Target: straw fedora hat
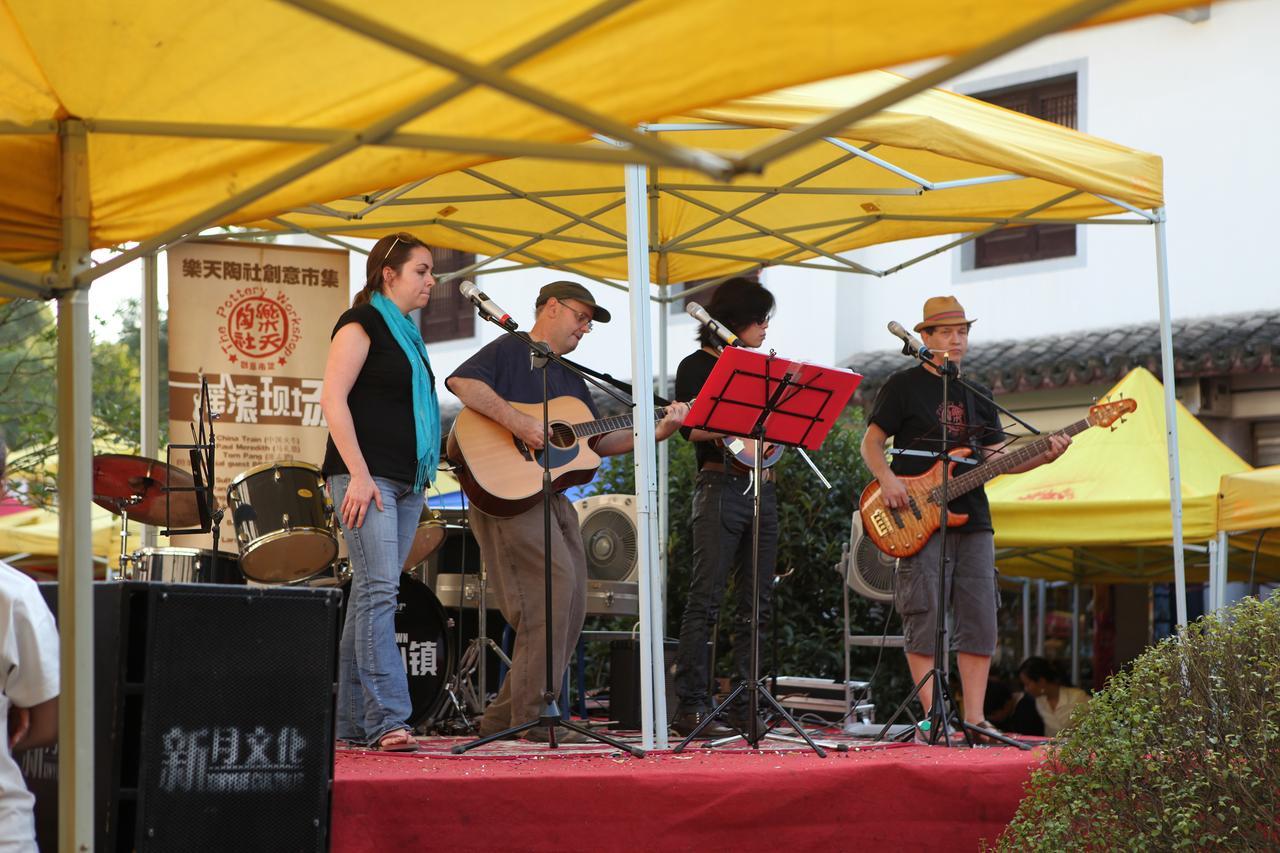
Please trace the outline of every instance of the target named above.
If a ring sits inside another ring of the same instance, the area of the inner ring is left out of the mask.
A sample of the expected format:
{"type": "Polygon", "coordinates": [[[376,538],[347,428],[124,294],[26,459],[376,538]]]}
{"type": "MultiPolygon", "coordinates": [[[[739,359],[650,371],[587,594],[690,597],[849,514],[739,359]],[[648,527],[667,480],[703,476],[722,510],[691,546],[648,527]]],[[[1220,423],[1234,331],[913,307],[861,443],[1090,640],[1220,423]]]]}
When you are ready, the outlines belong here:
{"type": "Polygon", "coordinates": [[[918,333],[925,328],[937,326],[966,325],[972,324],[975,320],[966,317],[963,307],[954,296],[937,296],[925,300],[923,311],[923,320],[914,326],[914,331],[918,333]]]}

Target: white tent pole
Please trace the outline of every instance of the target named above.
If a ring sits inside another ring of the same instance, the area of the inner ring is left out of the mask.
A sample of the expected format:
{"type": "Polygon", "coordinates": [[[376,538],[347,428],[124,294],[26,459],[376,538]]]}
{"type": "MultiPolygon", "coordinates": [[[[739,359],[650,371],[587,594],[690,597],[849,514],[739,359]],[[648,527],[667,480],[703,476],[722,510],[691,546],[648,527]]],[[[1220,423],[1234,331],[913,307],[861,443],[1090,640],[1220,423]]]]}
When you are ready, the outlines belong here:
{"type": "Polygon", "coordinates": [[[90,207],[86,131],[82,122],[71,120],[60,123],[62,174],[62,246],[56,269],[58,293],[58,429],[59,451],[58,488],[59,544],[58,567],[58,620],[60,640],[59,763],[59,848],[65,851],[91,850],[94,843],[94,665],[93,560],[91,534],[92,461],[90,324],[88,291],[73,289],[74,277],[90,267],[89,224],[90,207]]]}
{"type": "Polygon", "coordinates": [[[1216,581],[1217,585],[1214,592],[1215,606],[1220,608],[1226,605],[1225,597],[1228,580],[1229,558],[1229,542],[1227,532],[1221,530],[1218,534],[1218,569],[1216,581]]]}
{"type": "MultiPolygon", "coordinates": [[[[143,281],[140,323],[140,381],[141,389],[140,412],[140,443],[142,456],[153,459],[159,458],[159,424],[161,414],[159,410],[159,317],[158,294],[158,254],[153,252],[143,257],[143,281]]],[[[152,525],[143,525],[140,544],[144,547],[154,547],[157,543],[157,529],[152,525]]]]}
{"type": "Polygon", "coordinates": [[[1072,684],[1078,687],[1080,678],[1080,630],[1079,626],[1080,612],[1080,585],[1078,581],[1073,583],[1072,590],[1072,615],[1071,638],[1071,674],[1072,684]]]}
{"type": "Polygon", "coordinates": [[[1045,656],[1045,640],[1047,593],[1047,582],[1042,578],[1037,581],[1037,612],[1038,616],[1035,651],[1036,656],[1045,656]]]}
{"type": "Polygon", "coordinates": [[[633,418],[640,607],[642,744],[645,749],[654,748],[656,735],[658,748],[667,748],[666,724],[654,726],[657,720],[665,721],[665,695],[662,602],[658,587],[657,530],[654,515],[657,499],[654,406],[649,384],[653,375],[650,307],[649,303],[650,271],[648,252],[648,207],[645,166],[629,165],[624,167],[626,202],[634,401],[633,418]]]}
{"type": "Polygon", "coordinates": [[[1022,656],[1023,660],[1033,655],[1032,642],[1032,632],[1030,582],[1030,578],[1023,578],[1022,583],[1021,597],[1022,609],[1022,629],[1023,639],[1022,656]]]}
{"type": "Polygon", "coordinates": [[[1183,506],[1182,502],[1175,395],[1175,379],[1168,280],[1166,225],[1167,218],[1166,209],[1162,207],[1155,210],[1156,265],[1160,319],[1161,362],[1164,395],[1169,476],[1177,624],[1181,627],[1187,626],[1185,559],[1183,543],[1183,506]]]}

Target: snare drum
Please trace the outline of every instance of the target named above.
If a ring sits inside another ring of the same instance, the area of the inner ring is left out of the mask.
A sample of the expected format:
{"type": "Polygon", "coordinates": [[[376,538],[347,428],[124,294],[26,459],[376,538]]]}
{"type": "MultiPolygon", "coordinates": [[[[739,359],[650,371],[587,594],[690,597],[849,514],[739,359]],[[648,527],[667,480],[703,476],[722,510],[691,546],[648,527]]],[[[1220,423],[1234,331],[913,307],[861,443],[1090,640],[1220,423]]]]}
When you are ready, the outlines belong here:
{"type": "Polygon", "coordinates": [[[236,554],[220,550],[215,566],[212,550],[174,547],[164,548],[148,548],[137,549],[128,559],[131,579],[135,580],[180,583],[245,584],[245,579],[240,570],[236,554]]]}
{"type": "Polygon", "coordinates": [[[240,556],[240,568],[248,578],[263,583],[284,583],[301,580],[321,572],[332,564],[338,552],[337,538],[332,528],[332,507],[324,495],[322,475],[317,467],[302,462],[284,461],[257,466],[236,477],[229,486],[227,504],[231,510],[240,556]]]}

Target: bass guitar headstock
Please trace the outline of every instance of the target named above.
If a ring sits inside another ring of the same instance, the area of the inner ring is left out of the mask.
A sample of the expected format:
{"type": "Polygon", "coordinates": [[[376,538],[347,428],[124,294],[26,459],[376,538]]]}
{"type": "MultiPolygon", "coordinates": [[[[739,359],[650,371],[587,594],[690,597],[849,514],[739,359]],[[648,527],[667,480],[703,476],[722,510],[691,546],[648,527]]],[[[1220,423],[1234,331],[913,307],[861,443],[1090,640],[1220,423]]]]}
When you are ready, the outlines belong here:
{"type": "Polygon", "coordinates": [[[1088,418],[1092,426],[1110,427],[1125,415],[1136,411],[1137,401],[1133,399],[1119,399],[1109,402],[1096,404],[1090,408],[1088,418]]]}

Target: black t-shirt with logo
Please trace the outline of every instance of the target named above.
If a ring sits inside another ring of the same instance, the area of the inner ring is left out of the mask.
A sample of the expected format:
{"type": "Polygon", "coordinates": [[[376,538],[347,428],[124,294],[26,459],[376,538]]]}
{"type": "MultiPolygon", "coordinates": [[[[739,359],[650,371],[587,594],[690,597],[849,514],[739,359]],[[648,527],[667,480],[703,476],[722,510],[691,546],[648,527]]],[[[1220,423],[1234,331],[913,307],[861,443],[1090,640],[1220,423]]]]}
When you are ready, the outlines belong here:
{"type": "MultiPolygon", "coordinates": [[[[876,396],[869,420],[893,438],[893,449],[941,453],[944,449],[942,424],[948,424],[947,448],[978,447],[1000,444],[1008,440],[1000,425],[998,412],[990,401],[990,390],[966,379],[984,396],[978,396],[954,381],[950,383],[947,416],[943,416],[943,380],[920,364],[892,375],[876,396]]],[[[967,524],[955,529],[971,532],[992,530],[988,501],[983,488],[979,487],[948,502],[951,512],[970,514],[967,524]]],[[[928,470],[938,461],[938,457],[899,453],[893,455],[890,465],[892,471],[899,476],[916,476],[928,470]]],[[[971,470],[972,466],[963,463],[957,467],[956,474],[971,470]]]]}

